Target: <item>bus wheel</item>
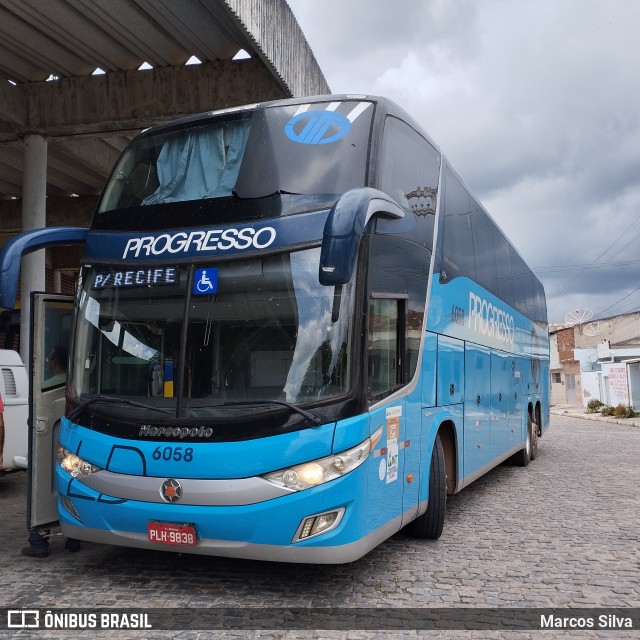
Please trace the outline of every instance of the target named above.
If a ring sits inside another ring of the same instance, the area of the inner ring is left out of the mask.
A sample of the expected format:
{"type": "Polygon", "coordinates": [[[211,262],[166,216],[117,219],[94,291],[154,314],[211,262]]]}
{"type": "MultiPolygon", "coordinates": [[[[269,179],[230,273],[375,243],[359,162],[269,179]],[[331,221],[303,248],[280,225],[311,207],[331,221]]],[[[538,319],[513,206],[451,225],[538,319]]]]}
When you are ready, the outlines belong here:
{"type": "Polygon", "coordinates": [[[530,416],[528,416],[527,431],[526,441],[524,449],[516,453],[512,458],[512,460],[515,465],[524,467],[527,466],[532,458],[532,445],[533,439],[532,435],[533,429],[533,424],[530,416]]]}
{"type": "Polygon", "coordinates": [[[531,422],[531,418],[529,418],[529,422],[531,426],[531,447],[530,460],[535,460],[537,456],[538,438],[539,440],[538,429],[538,424],[534,422],[531,422]]]}
{"type": "Polygon", "coordinates": [[[412,522],[410,531],[415,537],[426,539],[437,539],[441,536],[443,528],[446,508],[446,474],[443,447],[438,434],[432,451],[429,482],[429,497],[427,511],[412,522]]]}

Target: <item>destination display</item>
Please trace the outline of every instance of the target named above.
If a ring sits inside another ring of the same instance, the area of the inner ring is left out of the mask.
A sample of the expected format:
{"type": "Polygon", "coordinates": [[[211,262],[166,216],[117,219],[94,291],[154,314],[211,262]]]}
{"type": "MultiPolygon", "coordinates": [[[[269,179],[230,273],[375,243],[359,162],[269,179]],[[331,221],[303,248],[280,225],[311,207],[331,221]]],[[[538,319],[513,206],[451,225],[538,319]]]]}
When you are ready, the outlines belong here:
{"type": "Polygon", "coordinates": [[[179,283],[179,273],[177,267],[172,266],[168,267],[160,267],[140,269],[113,270],[113,269],[96,272],[95,278],[92,289],[118,288],[125,288],[145,286],[172,285],[179,283]]]}

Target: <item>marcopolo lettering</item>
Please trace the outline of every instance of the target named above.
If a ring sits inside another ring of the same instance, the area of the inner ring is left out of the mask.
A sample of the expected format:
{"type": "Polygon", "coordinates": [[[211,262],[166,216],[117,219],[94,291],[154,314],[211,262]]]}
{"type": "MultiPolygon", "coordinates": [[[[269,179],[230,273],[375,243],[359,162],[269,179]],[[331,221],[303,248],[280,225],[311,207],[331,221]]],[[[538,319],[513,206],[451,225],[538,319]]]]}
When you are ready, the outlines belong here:
{"type": "Polygon", "coordinates": [[[159,256],[166,253],[173,254],[187,254],[193,252],[201,253],[216,251],[255,249],[263,249],[270,246],[276,240],[276,230],[272,227],[267,226],[259,229],[248,227],[239,229],[235,228],[186,231],[182,231],[171,234],[167,233],[156,236],[149,236],[139,237],[128,239],[122,258],[159,256]]]}
{"type": "Polygon", "coordinates": [[[185,427],[157,427],[149,425],[142,425],[137,436],[142,437],[171,437],[183,439],[184,438],[211,438],[214,432],[212,428],[203,426],[185,427]]]}
{"type": "Polygon", "coordinates": [[[470,291],[468,316],[469,318],[468,327],[474,331],[486,337],[493,338],[501,342],[508,344],[513,344],[515,335],[515,323],[513,315],[509,314],[491,303],[470,291]]]}

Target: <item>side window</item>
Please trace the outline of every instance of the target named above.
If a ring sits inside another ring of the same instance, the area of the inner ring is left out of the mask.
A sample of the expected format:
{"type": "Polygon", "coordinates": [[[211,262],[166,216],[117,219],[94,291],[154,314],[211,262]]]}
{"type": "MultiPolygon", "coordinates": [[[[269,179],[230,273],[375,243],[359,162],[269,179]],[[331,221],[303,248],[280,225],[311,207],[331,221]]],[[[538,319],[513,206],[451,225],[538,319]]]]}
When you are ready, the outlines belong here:
{"type": "Polygon", "coordinates": [[[376,235],[370,238],[369,265],[369,285],[370,295],[369,318],[369,395],[378,399],[411,380],[416,370],[422,333],[424,329],[424,318],[431,252],[423,246],[404,238],[387,235],[376,235]]]}
{"type": "Polygon", "coordinates": [[[394,117],[388,116],[385,125],[380,172],[379,188],[394,198],[401,207],[414,214],[412,218],[415,223],[412,234],[412,239],[432,249],[433,244],[434,220],[438,197],[438,188],[440,168],[440,155],[428,141],[406,123],[394,117]]]}
{"type": "Polygon", "coordinates": [[[70,340],[73,311],[68,304],[45,300],[44,309],[46,321],[46,329],[43,333],[42,338],[41,351],[45,360],[42,370],[41,390],[46,390],[66,384],[68,357],[68,345],[70,340]]]}
{"type": "Polygon", "coordinates": [[[544,290],[541,283],[537,280],[535,280],[534,284],[536,300],[536,316],[533,320],[544,325],[548,324],[547,323],[547,316],[545,295],[544,290]]]}
{"type": "Polygon", "coordinates": [[[456,174],[448,166],[445,171],[442,211],[442,242],[436,268],[439,272],[440,283],[445,284],[457,277],[468,277],[490,292],[534,321],[545,322],[546,306],[542,287],[526,264],[479,203],[472,198],[456,174]]]}
{"type": "Polygon", "coordinates": [[[453,171],[447,168],[445,182],[443,239],[440,269],[440,281],[445,284],[456,277],[465,276],[475,280],[477,276],[476,271],[475,253],[471,220],[471,202],[468,192],[453,171]]]}
{"type": "Polygon", "coordinates": [[[491,292],[497,295],[496,248],[493,241],[493,231],[495,226],[492,221],[481,206],[472,198],[471,201],[471,223],[476,266],[476,272],[479,284],[491,292]]]}
{"type": "Polygon", "coordinates": [[[401,341],[401,335],[400,326],[402,313],[400,307],[402,302],[396,299],[372,299],[370,304],[369,317],[368,383],[370,397],[382,397],[393,390],[402,382],[401,341]]]}
{"type": "Polygon", "coordinates": [[[522,259],[517,253],[513,247],[510,247],[510,253],[511,273],[513,278],[514,290],[514,306],[519,312],[526,316],[530,316],[530,311],[528,301],[532,294],[531,287],[529,280],[529,271],[522,259]]]}
{"type": "Polygon", "coordinates": [[[501,231],[496,226],[493,231],[496,263],[498,274],[497,283],[496,295],[501,299],[511,306],[514,306],[514,295],[513,280],[511,272],[510,251],[510,246],[501,231]]]}

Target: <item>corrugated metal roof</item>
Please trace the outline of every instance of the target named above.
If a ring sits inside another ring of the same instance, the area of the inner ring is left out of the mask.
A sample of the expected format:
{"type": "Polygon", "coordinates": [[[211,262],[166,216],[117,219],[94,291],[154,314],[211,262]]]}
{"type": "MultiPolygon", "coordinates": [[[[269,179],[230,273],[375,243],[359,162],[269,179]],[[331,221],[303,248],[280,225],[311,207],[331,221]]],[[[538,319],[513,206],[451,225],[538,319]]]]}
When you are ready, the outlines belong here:
{"type": "Polygon", "coordinates": [[[237,22],[233,21],[223,5],[219,1],[192,0],[26,0],[0,0],[0,73],[2,77],[19,83],[44,81],[52,75],[59,77],[72,77],[90,75],[98,68],[104,71],[128,71],[137,69],[145,62],[154,67],[182,65],[194,55],[202,61],[230,60],[242,49],[253,53],[252,45],[237,22]]]}

